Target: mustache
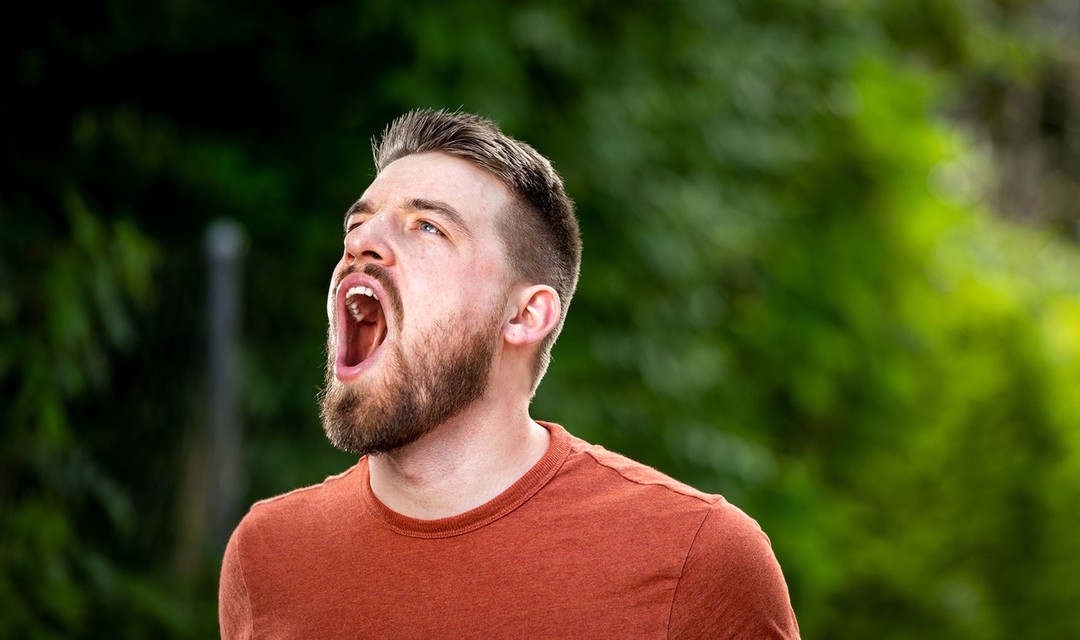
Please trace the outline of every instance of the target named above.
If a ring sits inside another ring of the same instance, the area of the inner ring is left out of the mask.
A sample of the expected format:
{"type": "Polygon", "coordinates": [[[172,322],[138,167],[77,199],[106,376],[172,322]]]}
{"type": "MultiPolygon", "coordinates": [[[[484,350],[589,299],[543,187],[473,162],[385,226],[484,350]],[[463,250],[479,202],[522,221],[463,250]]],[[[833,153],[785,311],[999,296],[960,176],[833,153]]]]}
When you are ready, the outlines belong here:
{"type": "Polygon", "coordinates": [[[401,326],[403,319],[403,308],[400,293],[386,268],[374,263],[369,263],[361,267],[354,264],[344,270],[338,275],[334,284],[334,290],[338,289],[345,278],[355,273],[362,273],[377,281],[382,287],[389,300],[383,301],[388,303],[393,313],[397,325],[401,326]]]}

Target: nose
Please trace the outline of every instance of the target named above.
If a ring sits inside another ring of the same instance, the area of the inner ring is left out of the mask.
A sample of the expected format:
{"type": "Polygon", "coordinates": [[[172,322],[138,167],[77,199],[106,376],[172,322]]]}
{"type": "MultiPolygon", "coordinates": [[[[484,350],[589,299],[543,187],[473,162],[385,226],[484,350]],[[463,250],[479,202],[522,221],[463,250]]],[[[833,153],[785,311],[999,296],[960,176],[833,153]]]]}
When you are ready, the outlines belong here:
{"type": "Polygon", "coordinates": [[[363,265],[369,263],[374,263],[389,267],[394,261],[394,256],[390,241],[391,230],[388,223],[391,216],[381,215],[373,215],[346,234],[344,241],[344,260],[346,267],[355,264],[363,265]]]}

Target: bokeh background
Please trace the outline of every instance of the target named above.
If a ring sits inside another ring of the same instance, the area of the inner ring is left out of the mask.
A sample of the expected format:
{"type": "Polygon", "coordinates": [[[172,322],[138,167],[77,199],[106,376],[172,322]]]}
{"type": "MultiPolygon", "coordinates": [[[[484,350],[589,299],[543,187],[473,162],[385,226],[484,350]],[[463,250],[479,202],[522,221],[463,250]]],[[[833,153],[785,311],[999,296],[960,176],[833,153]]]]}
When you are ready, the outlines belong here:
{"type": "Polygon", "coordinates": [[[340,217],[373,177],[369,141],[393,117],[413,107],[461,108],[489,116],[554,160],[578,206],[586,246],[582,283],[533,413],[703,489],[722,493],[757,519],[771,535],[805,638],[1080,638],[1080,4],[1072,0],[718,0],[519,2],[116,0],[66,4],[26,3],[0,23],[3,72],[0,220],[0,638],[202,638],[216,635],[216,577],[227,533],[252,501],[319,480],[354,463],[325,442],[314,405],[325,359],[325,290],[341,248],[340,217]],[[213,227],[240,250],[230,264],[236,280],[215,289],[206,236],[213,227]],[[213,290],[238,292],[236,303],[212,303],[213,290]]]}

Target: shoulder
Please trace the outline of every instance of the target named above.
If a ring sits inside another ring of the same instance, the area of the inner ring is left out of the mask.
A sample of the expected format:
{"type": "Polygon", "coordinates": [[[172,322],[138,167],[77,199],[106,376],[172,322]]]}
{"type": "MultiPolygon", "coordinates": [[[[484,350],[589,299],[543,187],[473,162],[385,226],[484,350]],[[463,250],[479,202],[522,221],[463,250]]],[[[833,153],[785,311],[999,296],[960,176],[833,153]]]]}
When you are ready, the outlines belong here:
{"type": "Polygon", "coordinates": [[[274,547],[289,547],[299,538],[310,542],[325,535],[351,511],[358,509],[357,488],[363,474],[361,470],[362,465],[358,464],[341,473],[327,478],[321,483],[298,489],[254,503],[235,529],[229,544],[238,558],[274,551],[274,547]]]}
{"type": "Polygon", "coordinates": [[[569,489],[563,489],[563,500],[613,520],[646,527],[654,544],[664,545],[669,553],[678,557],[680,574],[685,558],[708,566],[710,570],[735,564],[750,557],[773,559],[768,539],[754,520],[722,496],[703,492],[648,466],[621,455],[574,438],[559,481],[569,489]]]}
{"type": "Polygon", "coordinates": [[[671,638],[717,637],[798,638],[799,634],[786,583],[767,536],[756,522],[736,507],[725,501],[715,504],[703,521],[687,554],[673,601],[669,628],[671,638]]]}
{"type": "Polygon", "coordinates": [[[252,524],[292,519],[302,516],[310,516],[334,507],[344,498],[351,495],[363,475],[362,468],[366,468],[364,461],[338,474],[327,477],[323,482],[300,488],[269,498],[255,502],[244,519],[252,524]]]}
{"type": "Polygon", "coordinates": [[[712,502],[716,497],[702,492],[674,479],[658,470],[602,447],[571,436],[571,448],[568,463],[579,465],[583,471],[601,476],[606,475],[611,479],[618,477],[621,481],[635,485],[660,489],[671,495],[672,499],[686,498],[704,503],[712,502]]]}
{"type": "Polygon", "coordinates": [[[223,638],[253,638],[256,604],[269,586],[290,584],[297,566],[293,559],[334,536],[336,526],[347,526],[341,512],[354,508],[358,500],[347,500],[361,476],[359,464],[342,473],[330,477],[321,483],[256,502],[233,531],[224,553],[219,584],[219,624],[223,638]]]}
{"type": "Polygon", "coordinates": [[[669,631],[671,638],[727,637],[798,638],[798,628],[790,603],[787,587],[768,538],[756,521],[719,495],[707,494],[629,458],[574,438],[564,470],[573,483],[583,487],[581,499],[606,504],[607,512],[620,514],[616,519],[648,525],[653,534],[650,543],[655,551],[665,550],[674,562],[675,588],[670,610],[669,631]]]}
{"type": "Polygon", "coordinates": [[[704,493],[669,476],[658,470],[597,445],[593,445],[577,438],[572,438],[570,451],[561,473],[563,481],[578,485],[597,501],[606,502],[612,506],[635,511],[647,511],[659,516],[663,514],[677,515],[696,528],[711,509],[728,504],[721,496],[704,493]]]}
{"type": "Polygon", "coordinates": [[[635,498],[648,497],[644,502],[633,502],[653,510],[659,508],[664,512],[684,513],[693,528],[692,551],[719,562],[745,558],[750,550],[753,557],[772,556],[769,540],[756,521],[722,496],[703,492],[679,481],[655,469],[626,457],[575,438],[568,461],[569,472],[579,474],[579,482],[587,482],[591,490],[602,495],[606,492],[626,494],[635,498]]]}

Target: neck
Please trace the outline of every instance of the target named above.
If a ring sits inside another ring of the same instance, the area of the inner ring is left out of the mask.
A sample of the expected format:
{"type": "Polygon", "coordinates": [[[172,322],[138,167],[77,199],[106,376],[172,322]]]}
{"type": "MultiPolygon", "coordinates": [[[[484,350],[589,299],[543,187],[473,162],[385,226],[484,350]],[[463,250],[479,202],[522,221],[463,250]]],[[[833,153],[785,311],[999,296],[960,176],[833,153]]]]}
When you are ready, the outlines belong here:
{"type": "Polygon", "coordinates": [[[529,418],[527,402],[509,406],[493,404],[485,397],[461,414],[441,425],[416,442],[393,452],[368,457],[372,491],[381,502],[397,513],[418,519],[429,520],[454,516],[478,507],[499,495],[525,474],[546,452],[550,437],[548,431],[529,418]]]}

